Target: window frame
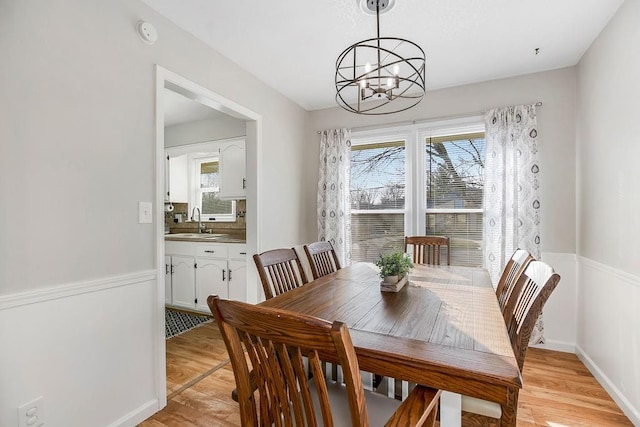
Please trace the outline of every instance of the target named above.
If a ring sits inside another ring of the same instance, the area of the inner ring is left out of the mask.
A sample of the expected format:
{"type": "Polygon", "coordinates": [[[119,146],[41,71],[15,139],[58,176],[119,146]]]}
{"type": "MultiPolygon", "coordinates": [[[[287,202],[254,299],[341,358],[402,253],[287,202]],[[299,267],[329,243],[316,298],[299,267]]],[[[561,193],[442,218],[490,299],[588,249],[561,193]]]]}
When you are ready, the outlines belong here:
{"type": "Polygon", "coordinates": [[[410,224],[411,218],[407,218],[410,213],[407,207],[413,203],[412,199],[413,195],[411,191],[412,185],[411,180],[409,156],[408,150],[411,145],[411,136],[409,132],[379,132],[376,134],[363,134],[359,137],[357,132],[355,138],[352,133],[351,143],[352,151],[354,146],[358,146],[378,144],[388,142],[393,142],[404,141],[405,165],[405,204],[404,208],[392,209],[351,209],[351,215],[376,213],[383,214],[404,214],[404,224],[405,232],[410,224]]]}
{"type": "Polygon", "coordinates": [[[382,128],[352,131],[351,140],[352,147],[356,146],[405,140],[405,209],[394,209],[374,210],[365,209],[351,210],[351,214],[374,213],[404,213],[405,235],[423,235],[426,228],[426,217],[428,213],[483,213],[484,209],[463,209],[459,208],[445,209],[427,209],[426,182],[426,167],[423,154],[422,145],[429,138],[485,132],[484,120],[482,116],[472,115],[466,117],[429,121],[407,125],[393,126],[382,128]]]}
{"type": "Polygon", "coordinates": [[[426,215],[429,213],[438,213],[442,214],[453,213],[484,213],[484,208],[468,209],[459,209],[453,208],[449,209],[433,208],[427,208],[426,181],[426,162],[422,161],[422,147],[428,138],[433,138],[485,132],[484,122],[479,123],[471,123],[461,126],[460,125],[449,128],[441,127],[434,129],[424,129],[418,132],[417,136],[416,147],[419,152],[415,160],[418,164],[418,175],[420,178],[418,185],[418,212],[417,217],[416,230],[426,230],[426,215]]]}
{"type": "MultiPolygon", "coordinates": [[[[211,162],[217,162],[219,167],[220,161],[219,149],[217,152],[199,153],[192,153],[188,154],[189,194],[189,206],[192,206],[192,213],[195,206],[201,211],[201,222],[236,222],[236,200],[231,200],[231,213],[227,214],[211,215],[204,215],[202,205],[202,196],[203,190],[200,185],[201,164],[211,162]]],[[[220,187],[207,187],[207,192],[220,192],[220,187]]]]}

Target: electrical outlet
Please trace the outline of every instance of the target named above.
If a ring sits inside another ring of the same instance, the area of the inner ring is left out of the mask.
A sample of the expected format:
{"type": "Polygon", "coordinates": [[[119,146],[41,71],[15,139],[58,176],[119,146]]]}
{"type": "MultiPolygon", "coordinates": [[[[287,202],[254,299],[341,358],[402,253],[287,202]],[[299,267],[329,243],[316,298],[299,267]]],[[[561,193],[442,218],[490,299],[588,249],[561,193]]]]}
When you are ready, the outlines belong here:
{"type": "Polygon", "coordinates": [[[41,396],[29,402],[24,404],[18,408],[18,427],[44,427],[44,414],[43,397],[41,396]]]}

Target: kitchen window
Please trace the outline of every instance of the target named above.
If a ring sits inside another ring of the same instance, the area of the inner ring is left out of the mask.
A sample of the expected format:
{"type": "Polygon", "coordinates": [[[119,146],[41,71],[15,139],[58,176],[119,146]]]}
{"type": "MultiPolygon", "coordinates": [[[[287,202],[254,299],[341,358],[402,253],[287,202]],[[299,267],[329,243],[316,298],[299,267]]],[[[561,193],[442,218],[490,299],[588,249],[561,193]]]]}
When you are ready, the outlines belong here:
{"type": "Polygon", "coordinates": [[[375,261],[381,253],[404,250],[404,235],[442,235],[450,237],[451,263],[455,265],[482,266],[483,211],[482,207],[485,147],[484,142],[484,126],[481,120],[472,119],[436,123],[431,126],[414,126],[385,130],[352,133],[351,172],[351,226],[352,246],[351,257],[353,261],[375,261]]]}
{"type": "Polygon", "coordinates": [[[191,155],[191,161],[193,176],[193,182],[197,185],[193,185],[192,198],[191,206],[199,207],[202,217],[202,221],[212,221],[227,222],[236,220],[235,209],[235,201],[227,200],[219,199],[220,185],[219,160],[218,156],[205,156],[191,155]]]}

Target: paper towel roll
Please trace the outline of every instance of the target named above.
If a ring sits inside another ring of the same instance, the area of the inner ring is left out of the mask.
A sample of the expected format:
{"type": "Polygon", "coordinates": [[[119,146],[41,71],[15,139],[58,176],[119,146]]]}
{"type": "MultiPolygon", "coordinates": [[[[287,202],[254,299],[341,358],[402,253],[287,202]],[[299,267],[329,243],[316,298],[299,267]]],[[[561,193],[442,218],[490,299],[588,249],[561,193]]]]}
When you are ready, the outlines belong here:
{"type": "Polygon", "coordinates": [[[169,204],[165,204],[165,212],[172,212],[174,211],[174,207],[170,202],[169,204]]]}

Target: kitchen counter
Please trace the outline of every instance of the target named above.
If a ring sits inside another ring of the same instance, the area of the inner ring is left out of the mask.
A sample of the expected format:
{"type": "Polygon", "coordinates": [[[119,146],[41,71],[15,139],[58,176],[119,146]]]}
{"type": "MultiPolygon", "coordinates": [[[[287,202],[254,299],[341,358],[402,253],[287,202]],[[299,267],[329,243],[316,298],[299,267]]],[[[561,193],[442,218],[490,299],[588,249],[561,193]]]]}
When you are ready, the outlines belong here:
{"type": "Polygon", "coordinates": [[[237,243],[246,244],[246,238],[238,237],[230,234],[190,233],[176,233],[174,234],[164,234],[165,241],[184,241],[188,242],[211,243],[237,243]]]}

